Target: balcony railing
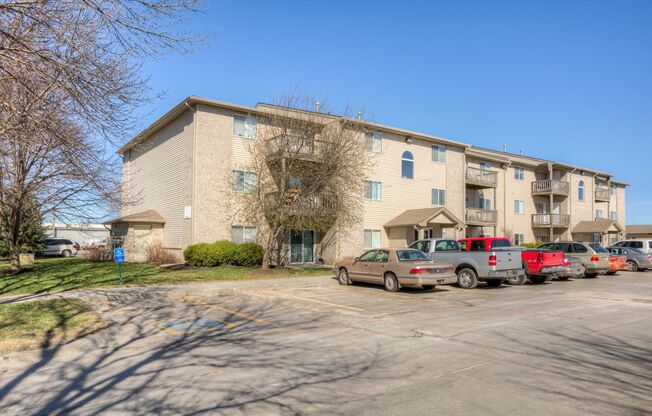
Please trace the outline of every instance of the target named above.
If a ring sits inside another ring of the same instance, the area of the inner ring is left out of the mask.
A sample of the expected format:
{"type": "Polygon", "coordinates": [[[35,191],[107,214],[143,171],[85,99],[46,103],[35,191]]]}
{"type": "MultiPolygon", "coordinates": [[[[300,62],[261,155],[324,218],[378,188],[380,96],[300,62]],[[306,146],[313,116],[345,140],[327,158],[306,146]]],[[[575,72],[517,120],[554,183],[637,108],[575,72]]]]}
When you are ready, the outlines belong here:
{"type": "Polygon", "coordinates": [[[477,208],[466,208],[466,220],[467,224],[472,225],[495,225],[497,222],[498,213],[496,210],[492,210],[477,208]]]}
{"type": "Polygon", "coordinates": [[[307,196],[301,195],[300,191],[290,190],[282,198],[278,192],[267,194],[268,202],[272,207],[283,207],[278,210],[281,215],[285,215],[306,223],[317,221],[322,221],[337,215],[337,206],[332,200],[326,197],[318,195],[309,195],[307,196]]]}
{"type": "Polygon", "coordinates": [[[485,170],[471,167],[466,167],[466,183],[478,187],[497,187],[497,173],[492,171],[485,170]]]}
{"type": "Polygon", "coordinates": [[[570,216],[565,214],[532,214],[532,227],[568,227],[570,222],[570,216]]]}
{"type": "Polygon", "coordinates": [[[610,199],[610,193],[609,189],[596,188],[595,191],[595,199],[599,201],[607,201],[607,203],[610,199]]]}
{"type": "Polygon", "coordinates": [[[554,180],[546,179],[548,180],[540,180],[532,182],[532,194],[535,195],[562,195],[567,196],[569,193],[569,183],[564,181],[554,180]]]}
{"type": "Polygon", "coordinates": [[[298,135],[283,134],[274,137],[268,140],[268,154],[272,156],[297,157],[303,158],[307,156],[313,156],[319,152],[321,142],[311,137],[298,135]]]}

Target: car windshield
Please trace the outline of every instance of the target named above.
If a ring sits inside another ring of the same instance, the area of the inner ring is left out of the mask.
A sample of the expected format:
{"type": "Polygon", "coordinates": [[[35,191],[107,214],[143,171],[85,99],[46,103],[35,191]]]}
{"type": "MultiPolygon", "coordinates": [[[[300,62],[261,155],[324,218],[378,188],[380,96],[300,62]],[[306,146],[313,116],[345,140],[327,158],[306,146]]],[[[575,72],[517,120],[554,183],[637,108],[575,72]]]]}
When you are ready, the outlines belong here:
{"type": "Polygon", "coordinates": [[[423,252],[416,250],[400,250],[396,252],[399,262],[414,261],[426,261],[430,260],[423,252]]]}
{"type": "Polygon", "coordinates": [[[510,241],[506,239],[504,240],[500,239],[502,240],[493,240],[491,243],[491,247],[492,249],[496,248],[507,247],[511,247],[510,241]]]}
{"type": "Polygon", "coordinates": [[[598,253],[605,253],[609,254],[609,251],[607,250],[599,244],[590,244],[591,248],[597,252],[598,253]]]}

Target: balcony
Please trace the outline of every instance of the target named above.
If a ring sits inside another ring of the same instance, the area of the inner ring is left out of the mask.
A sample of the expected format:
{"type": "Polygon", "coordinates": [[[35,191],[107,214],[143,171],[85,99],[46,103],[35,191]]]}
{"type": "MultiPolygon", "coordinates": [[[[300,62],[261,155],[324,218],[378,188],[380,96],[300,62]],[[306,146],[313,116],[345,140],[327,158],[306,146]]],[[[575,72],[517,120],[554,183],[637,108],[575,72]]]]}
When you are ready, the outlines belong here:
{"type": "Polygon", "coordinates": [[[467,225],[484,226],[493,226],[497,224],[498,211],[492,210],[477,208],[466,208],[466,221],[467,225]]]}
{"type": "Polygon", "coordinates": [[[546,228],[550,227],[567,228],[569,227],[570,220],[570,216],[565,214],[532,214],[532,227],[536,227],[540,228],[544,227],[546,228]]]}
{"type": "Polygon", "coordinates": [[[495,188],[497,185],[497,174],[496,172],[480,169],[466,166],[466,182],[467,186],[477,188],[495,188]]]}
{"type": "Polygon", "coordinates": [[[301,195],[300,191],[296,190],[289,190],[283,198],[278,192],[271,193],[267,195],[267,202],[269,205],[268,214],[282,217],[286,220],[290,220],[295,227],[311,227],[317,224],[321,224],[332,223],[337,217],[338,213],[337,204],[331,200],[323,196],[315,195],[301,195]]]}
{"type": "Polygon", "coordinates": [[[598,201],[609,202],[610,200],[610,193],[609,189],[597,188],[595,190],[595,200],[598,201]]]}
{"type": "Polygon", "coordinates": [[[548,180],[540,180],[532,182],[532,195],[554,195],[569,196],[569,183],[564,181],[554,180],[546,179],[548,180]]]}
{"type": "Polygon", "coordinates": [[[299,135],[281,134],[268,140],[267,153],[269,157],[276,158],[280,157],[302,159],[312,159],[315,155],[319,154],[320,141],[314,139],[314,137],[308,137],[299,135]]]}

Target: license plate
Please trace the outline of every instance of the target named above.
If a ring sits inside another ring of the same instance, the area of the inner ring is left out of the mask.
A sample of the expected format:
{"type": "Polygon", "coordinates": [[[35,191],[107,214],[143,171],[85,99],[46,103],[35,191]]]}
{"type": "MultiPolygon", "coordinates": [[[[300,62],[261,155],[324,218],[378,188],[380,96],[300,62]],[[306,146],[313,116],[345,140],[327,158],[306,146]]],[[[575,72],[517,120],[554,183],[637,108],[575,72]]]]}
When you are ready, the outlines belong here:
{"type": "Polygon", "coordinates": [[[443,284],[444,283],[444,279],[437,279],[437,283],[439,284],[443,284]]]}

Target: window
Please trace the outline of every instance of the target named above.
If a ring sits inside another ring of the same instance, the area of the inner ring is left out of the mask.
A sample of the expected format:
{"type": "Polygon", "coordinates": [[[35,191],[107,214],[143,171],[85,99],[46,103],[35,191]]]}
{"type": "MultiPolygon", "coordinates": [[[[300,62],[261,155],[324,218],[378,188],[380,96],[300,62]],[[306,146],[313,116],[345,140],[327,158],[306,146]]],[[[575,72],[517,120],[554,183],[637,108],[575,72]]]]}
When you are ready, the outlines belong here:
{"type": "Polygon", "coordinates": [[[400,250],[396,252],[399,262],[410,261],[429,261],[430,259],[423,252],[416,250],[400,250]]]}
{"type": "Polygon", "coordinates": [[[514,244],[517,246],[519,246],[523,244],[524,242],[524,234],[520,233],[515,233],[514,236],[514,244]]]}
{"type": "Polygon", "coordinates": [[[425,239],[429,239],[433,238],[433,229],[431,228],[426,228],[428,229],[423,229],[423,238],[425,239]]]}
{"type": "Polygon", "coordinates": [[[435,251],[437,252],[456,251],[460,251],[460,248],[458,243],[454,240],[441,240],[436,243],[435,247],[435,251]]]}
{"type": "Polygon", "coordinates": [[[432,189],[431,198],[433,206],[434,205],[440,205],[445,206],[446,202],[445,198],[446,194],[445,190],[439,189],[432,189]]]}
{"type": "Polygon", "coordinates": [[[411,244],[409,247],[410,248],[419,250],[427,254],[430,250],[430,241],[428,240],[420,240],[411,244]]]}
{"type": "Polygon", "coordinates": [[[470,250],[468,251],[486,251],[486,244],[485,240],[471,240],[470,245],[470,250]]]}
{"type": "Polygon", "coordinates": [[[446,146],[442,145],[432,145],[432,161],[434,162],[445,163],[446,161],[446,146]]]}
{"type": "Polygon", "coordinates": [[[491,200],[483,197],[480,197],[479,202],[479,208],[489,210],[491,210],[491,200]]]}
{"type": "Polygon", "coordinates": [[[234,120],[233,135],[239,137],[250,139],[255,139],[257,136],[257,120],[252,117],[241,115],[234,115],[234,120]]]}
{"type": "Polygon", "coordinates": [[[618,219],[618,215],[616,211],[610,211],[610,219],[615,221],[616,220],[618,219]]]}
{"type": "Polygon", "coordinates": [[[549,236],[547,235],[540,235],[536,237],[536,240],[542,242],[546,243],[549,242],[549,236]]]}
{"type": "Polygon", "coordinates": [[[368,151],[378,153],[382,152],[382,133],[376,132],[366,132],[365,135],[365,149],[368,151]]]}
{"type": "Polygon", "coordinates": [[[414,175],[414,159],[412,154],[409,150],[402,153],[401,164],[401,174],[402,178],[406,178],[413,179],[414,175]]]}
{"type": "Polygon", "coordinates": [[[596,219],[602,219],[603,217],[603,210],[599,209],[596,209],[596,219]]]}
{"type": "Polygon", "coordinates": [[[535,202],[536,213],[539,214],[546,214],[550,213],[550,204],[548,203],[537,202],[536,204],[535,202]]]}
{"type": "Polygon", "coordinates": [[[502,248],[507,247],[511,247],[511,244],[508,239],[497,239],[499,240],[495,240],[491,241],[491,249],[502,248]]]}
{"type": "Polygon", "coordinates": [[[588,250],[585,246],[581,244],[576,243],[574,244],[573,245],[573,249],[575,253],[587,253],[588,251],[588,250]]]}
{"type": "Polygon", "coordinates": [[[377,252],[377,250],[372,250],[365,253],[361,256],[359,257],[359,261],[364,262],[370,262],[374,260],[377,252]]]}
{"type": "Polygon", "coordinates": [[[610,184],[609,188],[610,190],[610,195],[613,196],[616,194],[616,185],[610,184]]]}
{"type": "Polygon", "coordinates": [[[524,201],[522,200],[515,200],[514,203],[514,212],[517,214],[524,214],[524,201]]]}
{"type": "Polygon", "coordinates": [[[515,179],[520,181],[524,180],[524,168],[520,167],[515,167],[515,179]]]}
{"type": "Polygon", "coordinates": [[[288,177],[287,185],[288,189],[293,190],[301,190],[305,189],[304,184],[302,178],[294,177],[290,177],[289,179],[288,177]]]}
{"type": "Polygon", "coordinates": [[[366,199],[380,201],[382,198],[382,183],[377,181],[365,181],[364,190],[364,195],[366,199]]]}
{"type": "Polygon", "coordinates": [[[487,171],[491,170],[492,165],[491,164],[490,162],[480,162],[480,168],[483,170],[487,170],[487,171]]]}
{"type": "Polygon", "coordinates": [[[381,230],[374,230],[364,229],[364,247],[369,248],[376,248],[380,247],[381,243],[381,230]]]}
{"type": "Polygon", "coordinates": [[[389,261],[389,252],[385,250],[379,250],[376,255],[374,260],[375,262],[386,263],[389,261]]]}
{"type": "Polygon", "coordinates": [[[584,182],[582,181],[580,181],[578,185],[578,198],[580,201],[584,201],[584,182]]]}
{"type": "Polygon", "coordinates": [[[232,225],[232,241],[237,244],[248,242],[257,242],[257,226],[252,226],[232,225]]]}
{"type": "Polygon", "coordinates": [[[237,171],[233,171],[233,190],[237,192],[251,192],[256,185],[257,179],[257,175],[253,172],[237,171]]]}

